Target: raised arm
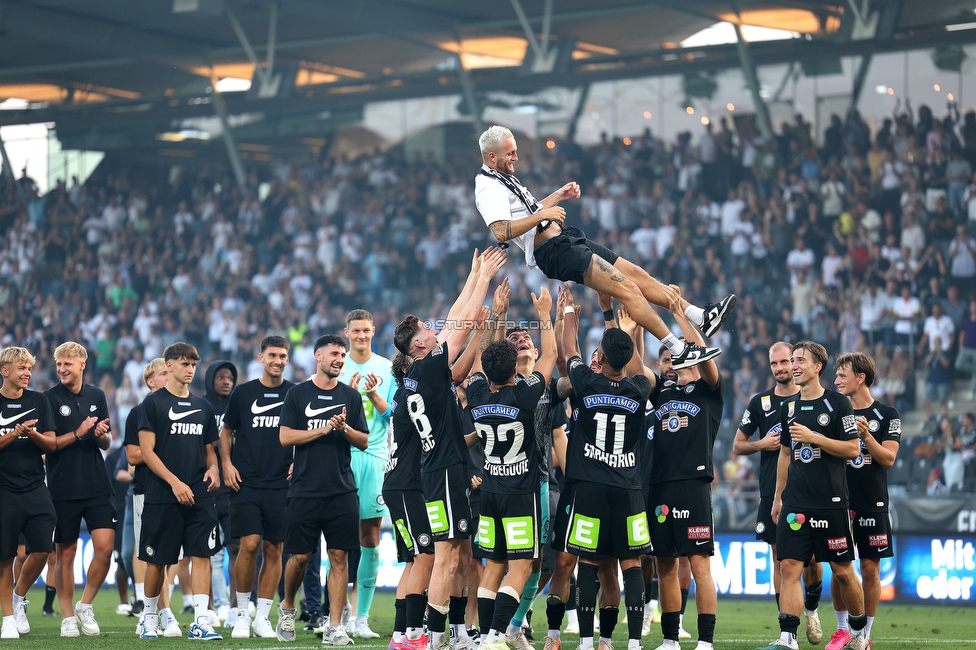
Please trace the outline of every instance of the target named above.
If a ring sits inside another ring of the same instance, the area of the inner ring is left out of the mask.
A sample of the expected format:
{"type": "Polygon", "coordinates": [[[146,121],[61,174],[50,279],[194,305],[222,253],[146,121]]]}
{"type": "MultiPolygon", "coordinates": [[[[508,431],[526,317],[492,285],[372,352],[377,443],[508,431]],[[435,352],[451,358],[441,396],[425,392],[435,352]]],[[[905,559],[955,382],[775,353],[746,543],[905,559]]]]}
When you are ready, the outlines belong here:
{"type": "Polygon", "coordinates": [[[533,292],[531,296],[540,322],[540,346],[541,352],[540,357],[534,369],[542,374],[547,384],[551,380],[556,360],[556,346],[555,333],[551,323],[550,313],[552,306],[552,298],[547,288],[543,286],[538,297],[533,292]]]}
{"type": "MultiPolygon", "coordinates": [[[[704,345],[704,341],[696,327],[690,322],[681,307],[680,289],[675,285],[663,286],[668,297],[669,307],[671,312],[679,326],[686,341],[691,344],[704,345]]],[[[696,366],[703,380],[712,388],[718,386],[720,375],[717,366],[713,360],[710,359],[696,366]]]]}
{"type": "Polygon", "coordinates": [[[482,259],[477,248],[474,251],[471,263],[471,267],[465,283],[460,294],[450,309],[447,316],[447,321],[450,322],[456,321],[473,293],[479,275],[482,259]]]}
{"type": "Polygon", "coordinates": [[[479,318],[479,325],[474,330],[464,350],[451,367],[452,379],[458,384],[464,381],[472,371],[477,371],[481,369],[480,354],[484,346],[484,340],[489,336],[486,332],[487,322],[490,313],[488,307],[482,307],[482,312],[479,318]]]}
{"type": "MultiPolygon", "coordinates": [[[[635,347],[634,354],[624,370],[626,376],[634,376],[642,374],[650,381],[652,389],[656,386],[657,376],[652,370],[643,364],[643,330],[630,315],[626,307],[622,306],[617,312],[620,329],[632,337],[635,347]]],[[[610,328],[609,321],[606,328],[610,328]]]]}
{"type": "Polygon", "coordinates": [[[563,347],[567,360],[575,356],[581,356],[578,340],[579,320],[571,292],[567,286],[564,290],[566,301],[566,305],[563,310],[564,314],[563,347]]]}
{"type": "Polygon", "coordinates": [[[477,281],[466,304],[457,317],[449,319],[438,335],[437,339],[439,343],[447,342],[448,352],[456,354],[468,337],[469,332],[481,311],[490,282],[506,260],[504,252],[496,248],[491,248],[482,255],[477,281]]]}

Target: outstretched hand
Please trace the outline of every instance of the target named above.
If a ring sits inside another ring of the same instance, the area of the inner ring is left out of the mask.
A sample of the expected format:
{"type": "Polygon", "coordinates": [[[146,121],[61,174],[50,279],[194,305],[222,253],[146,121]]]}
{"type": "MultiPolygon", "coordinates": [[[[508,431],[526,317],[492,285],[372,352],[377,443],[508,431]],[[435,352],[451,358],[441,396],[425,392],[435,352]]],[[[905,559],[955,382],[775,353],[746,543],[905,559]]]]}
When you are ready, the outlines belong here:
{"type": "Polygon", "coordinates": [[[496,288],[494,292],[492,304],[492,311],[497,314],[508,311],[509,306],[510,292],[511,294],[509,279],[506,277],[496,288]]]}
{"type": "Polygon", "coordinates": [[[637,323],[631,316],[625,306],[621,306],[617,311],[618,322],[618,326],[620,330],[632,337],[637,327],[637,323]]]}
{"type": "Polygon", "coordinates": [[[540,319],[547,319],[549,318],[552,306],[552,297],[547,288],[543,286],[538,296],[538,298],[534,292],[531,295],[533,303],[540,319]]]}
{"type": "Polygon", "coordinates": [[[597,293],[598,297],[598,303],[601,311],[608,311],[612,309],[613,305],[613,298],[610,294],[598,291],[597,293]]]}
{"type": "Polygon", "coordinates": [[[490,247],[481,256],[480,261],[479,276],[488,279],[493,278],[506,262],[507,258],[503,250],[496,247],[490,247]]]}
{"type": "Polygon", "coordinates": [[[560,201],[565,200],[579,198],[581,195],[581,190],[579,185],[576,181],[571,181],[566,184],[558,191],[557,195],[560,201]]]}
{"type": "Polygon", "coordinates": [[[681,295],[680,288],[676,285],[673,284],[669,285],[661,285],[666,295],[669,309],[673,314],[680,314],[684,312],[681,309],[681,295]]]}

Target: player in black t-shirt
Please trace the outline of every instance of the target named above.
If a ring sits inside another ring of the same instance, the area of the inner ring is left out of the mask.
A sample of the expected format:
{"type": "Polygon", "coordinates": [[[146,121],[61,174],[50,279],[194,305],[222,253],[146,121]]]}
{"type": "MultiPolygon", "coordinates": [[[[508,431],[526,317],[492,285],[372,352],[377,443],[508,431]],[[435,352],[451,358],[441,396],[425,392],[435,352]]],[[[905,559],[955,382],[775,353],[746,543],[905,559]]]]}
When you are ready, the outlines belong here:
{"type": "MultiPolygon", "coordinates": [[[[861,352],[851,352],[839,356],[835,362],[836,377],[835,384],[840,393],[850,398],[856,421],[861,450],[858,458],[847,461],[847,474],[854,541],[858,554],[867,621],[863,636],[869,640],[880,599],[880,558],[893,557],[893,547],[888,509],[887,472],[895,462],[900,444],[901,430],[900,414],[896,409],[876,401],[870,393],[876,376],[875,362],[871,357],[861,352]]],[[[847,613],[839,584],[832,580],[831,592],[838,623],[837,642],[846,642],[847,631],[847,613]]]]}
{"type": "MultiPolygon", "coordinates": [[[[539,477],[548,479],[548,462],[544,463],[545,475],[540,472],[540,454],[550,455],[550,444],[541,451],[536,440],[536,413],[550,381],[556,360],[556,341],[550,318],[552,298],[544,287],[538,298],[532,294],[541,329],[542,354],[532,373],[516,382],[519,350],[510,340],[492,342],[475,362],[475,372],[468,381],[467,396],[477,432],[485,451],[485,470],[481,490],[483,494],[478,536],[479,545],[488,552],[488,562],[478,590],[479,609],[482,631],[490,625],[490,632],[481,647],[499,650],[515,645],[522,632],[521,625],[513,626],[512,620],[520,604],[521,593],[541,556],[540,549],[542,531],[539,477]]],[[[543,426],[551,433],[551,411],[543,409],[549,414],[543,426]]]]}
{"type": "Polygon", "coordinates": [[[279,421],[286,393],[295,384],[283,379],[282,374],[289,361],[289,343],[283,336],[271,335],[262,340],[258,357],[263,366],[262,377],[237,386],[228,400],[222,422],[220,452],[226,485],[232,492],[230,503],[230,528],[240,541],[236,565],[236,585],[249,586],[254,584],[259,546],[264,558],[259,580],[256,616],[252,627],[248,610],[250,591],[235,593],[236,617],[231,638],[248,638],[252,635],[261,638],[275,638],[275,631],[268,618],[282,568],[282,550],[286,529],[283,506],[287,501],[289,467],[292,461],[292,450],[281,445],[279,437],[279,421]]]}
{"type": "Polygon", "coordinates": [[[848,510],[848,492],[845,461],[856,458],[859,453],[855,420],[849,400],[838,393],[824,389],[819,382],[829,357],[823,346],[815,342],[803,341],[793,345],[791,364],[794,380],[800,391],[798,395],[783,402],[780,409],[782,435],[775,494],[771,514],[777,526],[777,548],[782,578],[779,622],[782,635],[764,649],[775,650],[782,647],[797,648],[796,635],[804,602],[800,582],[803,566],[815,557],[817,561],[829,561],[851,612],[850,625],[856,630],[849,644],[852,650],[864,650],[863,630],[866,624],[861,587],[852,568],[853,547],[848,510]]]}
{"type": "Polygon", "coordinates": [[[594,372],[581,360],[578,344],[578,318],[567,288],[565,295],[563,342],[573,394],[571,400],[573,412],[566,462],[567,485],[561,498],[570,506],[557,512],[555,546],[579,557],[578,571],[581,649],[593,647],[592,613],[596,607],[596,584],[600,560],[611,558],[617,559],[623,572],[628,623],[628,648],[639,647],[643,616],[643,579],[639,556],[649,551],[651,546],[641,486],[639,455],[641,440],[646,434],[644,407],[652,389],[651,381],[641,371],[629,376],[628,366],[634,362],[634,343],[629,335],[616,328],[605,330],[598,352],[601,373],[594,372]]]}
{"type": "Polygon", "coordinates": [[[24,347],[8,347],[0,350],[0,371],[3,381],[0,391],[0,511],[3,521],[0,531],[0,607],[3,617],[0,639],[15,639],[31,631],[26,615],[27,593],[47,563],[48,557],[54,550],[53,535],[57,521],[54,506],[45,479],[42,454],[55,452],[57,442],[53,412],[45,395],[28,389],[35,359],[24,347]],[[30,553],[20,572],[15,590],[13,568],[21,535],[25,538],[30,553]]]}
{"type": "Polygon", "coordinates": [[[291,555],[285,568],[284,596],[280,604],[276,636],[281,641],[295,640],[295,595],[304,578],[310,556],[318,547],[324,534],[332,569],[328,579],[331,624],[323,633],[323,645],[349,645],[353,643],[340,623],[348,581],[347,552],[359,549],[359,505],[355,483],[351,468],[351,445],[366,450],[368,443],[368,427],[359,391],[338,381],[347,353],[346,341],[335,334],[318,337],[314,345],[317,368],[313,378],[292,387],[285,396],[279,420],[281,446],[294,448],[294,468],[288,491],[284,553],[291,555]]]}
{"type": "Polygon", "coordinates": [[[451,596],[461,597],[461,589],[453,589],[463,540],[468,538],[470,512],[466,494],[470,484],[466,469],[467,450],[454,385],[465,379],[468,370],[454,363],[481,313],[489,283],[507,259],[502,251],[492,248],[479,256],[476,249],[468,279],[451,309],[444,327],[439,331],[410,314],[395,328],[394,339],[397,349],[412,360],[404,380],[407,390],[406,405],[413,425],[421,439],[421,478],[435,546],[435,558],[428,594],[428,627],[431,633],[431,648],[437,650],[448,644],[444,635],[451,596]]]}
{"type": "MultiPolygon", "coordinates": [[[[139,444],[139,421],[144,408],[144,403],[140,403],[129,412],[124,425],[124,442],[128,464],[133,467],[133,480],[130,487],[132,494],[132,505],[131,516],[127,510],[125,525],[133,527],[133,577],[139,611],[139,619],[136,632],[140,636],[143,629],[146,563],[138,557],[141,539],[143,514],[145,503],[145,486],[151,471],[143,461],[139,444]]],[[[173,580],[173,570],[167,566],[166,587],[161,590],[157,605],[159,613],[159,626],[164,637],[173,638],[182,636],[182,630],[170,608],[168,584],[173,580]]],[[[158,357],[148,363],[143,372],[143,379],[152,394],[167,385],[169,373],[163,358],[158,357]]]]}
{"type": "MultiPolygon", "coordinates": [[[[773,583],[776,601],[779,607],[781,580],[780,567],[776,550],[776,527],[771,518],[772,503],[775,494],[776,474],[781,442],[780,406],[784,400],[797,394],[799,389],[794,383],[791,366],[792,346],[785,342],[776,342],[769,349],[770,368],[776,383],[774,387],[753,396],[743,414],[733,444],[733,452],[741,456],[760,452],[759,480],[760,498],[756,528],[756,539],[767,542],[771,547],[774,559],[773,570],[773,583]],[[754,442],[750,440],[756,433],[759,437],[754,442]]],[[[803,571],[803,581],[805,588],[805,628],[808,641],[816,646],[822,639],[822,629],[817,612],[822,586],[822,565],[818,562],[811,562],[803,571]]]]}
{"type": "Polygon", "coordinates": [[[142,638],[157,638],[159,625],[157,608],[166,566],[177,563],[182,546],[184,556],[192,558],[191,583],[193,594],[194,620],[187,635],[189,639],[218,640],[222,638],[212,627],[208,616],[211,575],[210,559],[218,543],[216,508],[212,493],[219,485],[219,475],[214,447],[218,434],[212,407],[206,400],[188,392],[200,357],[196,348],[184,342],[178,342],[166,347],[163,356],[170,375],[166,387],[148,396],[144,402],[139,424],[140,448],[143,460],[153,473],[148,476],[139,554],[146,563],[146,599],[142,638]]]}
{"type": "Polygon", "coordinates": [[[93,614],[92,603],[108,573],[114,544],[117,516],[112,499],[112,488],[101,451],[109,448],[112,438],[106,399],[101,389],[83,382],[88,353],[82,345],[69,341],[58,346],[53,353],[60,383],[46,392],[54,414],[59,450],[46,456],[48,482],[58,519],[55,535],[57,559],[55,575],[62,618],[61,637],[77,637],[81,633],[87,636],[97,636],[101,633],[93,614]],[[84,592],[78,604],[73,603],[75,557],[82,518],[91,536],[94,553],[88,569],[84,592]]]}

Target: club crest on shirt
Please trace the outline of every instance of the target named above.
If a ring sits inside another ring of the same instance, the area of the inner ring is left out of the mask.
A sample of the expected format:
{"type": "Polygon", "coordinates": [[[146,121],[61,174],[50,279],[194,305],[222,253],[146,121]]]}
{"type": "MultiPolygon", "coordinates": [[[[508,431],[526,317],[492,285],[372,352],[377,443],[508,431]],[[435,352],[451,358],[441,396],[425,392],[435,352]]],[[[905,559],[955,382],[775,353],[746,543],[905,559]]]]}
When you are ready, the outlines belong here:
{"type": "Polygon", "coordinates": [[[818,416],[818,424],[822,426],[827,426],[830,420],[829,415],[825,413],[823,413],[818,416]]]}
{"type": "Polygon", "coordinates": [[[794,416],[795,412],[795,402],[790,402],[788,405],[788,418],[792,418],[794,416]]]}
{"type": "Polygon", "coordinates": [[[761,407],[763,411],[767,411],[771,410],[771,397],[767,395],[761,397],[761,407]]]}
{"type": "Polygon", "coordinates": [[[63,416],[69,416],[71,412],[70,406],[66,405],[62,405],[59,410],[60,414],[63,416]]]}
{"type": "Polygon", "coordinates": [[[869,431],[873,433],[878,431],[880,427],[880,423],[876,420],[868,420],[868,427],[869,431]]]}

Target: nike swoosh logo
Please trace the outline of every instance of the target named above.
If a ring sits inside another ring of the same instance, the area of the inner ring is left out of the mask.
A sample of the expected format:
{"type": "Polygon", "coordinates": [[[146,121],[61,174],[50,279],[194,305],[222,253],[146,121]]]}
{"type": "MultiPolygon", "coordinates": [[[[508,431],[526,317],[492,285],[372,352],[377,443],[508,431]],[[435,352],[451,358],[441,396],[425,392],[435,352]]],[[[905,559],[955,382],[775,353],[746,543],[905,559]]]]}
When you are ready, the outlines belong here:
{"type": "Polygon", "coordinates": [[[277,402],[262,406],[258,406],[256,399],[251,406],[251,410],[253,414],[261,414],[283,405],[283,402],[277,402]]]}
{"type": "Polygon", "coordinates": [[[344,404],[338,404],[331,406],[319,409],[313,409],[311,404],[308,404],[306,407],[304,412],[307,417],[311,418],[326,412],[332,410],[344,407],[344,404]]]}
{"type": "Polygon", "coordinates": [[[201,409],[195,409],[184,412],[178,413],[174,411],[172,406],[169,411],[168,415],[171,420],[177,421],[182,419],[190,415],[195,413],[200,412],[201,409]]]}
{"type": "Polygon", "coordinates": [[[763,413],[767,417],[768,417],[775,414],[778,414],[778,411],[774,410],[763,413]]]}
{"type": "Polygon", "coordinates": [[[3,417],[1,412],[0,415],[0,426],[5,426],[14,422],[35,410],[34,408],[28,410],[10,417],[3,417]]]}
{"type": "Polygon", "coordinates": [[[700,540],[696,542],[696,545],[702,545],[706,544],[710,542],[710,540],[700,540]]]}

